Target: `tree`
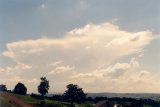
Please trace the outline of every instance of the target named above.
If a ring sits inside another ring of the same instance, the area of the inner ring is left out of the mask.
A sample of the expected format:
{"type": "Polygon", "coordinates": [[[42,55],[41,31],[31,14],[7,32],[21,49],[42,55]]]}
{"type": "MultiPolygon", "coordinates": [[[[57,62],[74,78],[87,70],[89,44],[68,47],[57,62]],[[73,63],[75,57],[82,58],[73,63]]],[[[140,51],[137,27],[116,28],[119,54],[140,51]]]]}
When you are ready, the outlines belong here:
{"type": "Polygon", "coordinates": [[[6,85],[2,84],[0,86],[0,91],[7,91],[7,89],[6,85]]]}
{"type": "Polygon", "coordinates": [[[43,77],[39,78],[41,79],[40,85],[38,87],[38,92],[41,94],[42,98],[43,98],[46,93],[48,93],[49,88],[50,86],[49,85],[49,81],[45,78],[47,77],[43,77]]]}
{"type": "Polygon", "coordinates": [[[82,87],[81,89],[78,85],[72,84],[70,84],[66,86],[67,88],[67,89],[64,94],[64,98],[69,101],[70,101],[72,106],[73,106],[73,102],[76,102],[81,103],[85,101],[86,97],[87,94],[84,93],[82,87]]]}
{"type": "Polygon", "coordinates": [[[26,95],[27,91],[27,90],[26,86],[22,83],[18,83],[15,87],[13,91],[13,92],[17,94],[26,95]]]}

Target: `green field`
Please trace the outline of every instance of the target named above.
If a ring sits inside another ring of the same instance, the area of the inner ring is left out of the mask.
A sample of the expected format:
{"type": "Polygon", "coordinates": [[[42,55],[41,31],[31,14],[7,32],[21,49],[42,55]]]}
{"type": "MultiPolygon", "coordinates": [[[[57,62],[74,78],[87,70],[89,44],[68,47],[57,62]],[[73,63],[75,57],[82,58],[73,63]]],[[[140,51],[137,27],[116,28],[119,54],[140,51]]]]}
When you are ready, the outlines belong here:
{"type": "MultiPolygon", "coordinates": [[[[45,106],[43,107],[49,107],[47,106],[52,107],[50,106],[59,107],[70,107],[70,103],[67,102],[57,101],[46,99],[43,100],[34,98],[29,95],[20,95],[11,93],[10,95],[15,96],[20,99],[24,101],[26,103],[28,103],[34,105],[34,107],[40,107],[39,105],[42,101],[45,102],[45,106]]],[[[19,107],[14,103],[16,102],[13,102],[9,101],[6,97],[0,96],[0,107],[19,107]]],[[[87,104],[75,104],[76,107],[92,107],[91,105],[87,104]]]]}
{"type": "Polygon", "coordinates": [[[24,102],[36,105],[37,104],[41,104],[39,103],[43,101],[48,105],[56,105],[62,107],[68,107],[69,105],[69,103],[65,102],[63,102],[51,100],[46,99],[42,100],[34,98],[28,95],[24,95],[26,96],[22,95],[15,94],[13,95],[23,100],[24,102]]]}

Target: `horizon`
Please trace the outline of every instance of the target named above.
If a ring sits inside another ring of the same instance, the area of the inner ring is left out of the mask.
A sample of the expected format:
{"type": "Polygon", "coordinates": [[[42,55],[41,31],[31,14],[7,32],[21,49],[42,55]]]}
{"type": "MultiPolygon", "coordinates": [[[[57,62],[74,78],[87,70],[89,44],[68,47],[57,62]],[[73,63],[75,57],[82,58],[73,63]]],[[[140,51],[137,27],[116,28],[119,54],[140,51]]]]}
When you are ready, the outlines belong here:
{"type": "Polygon", "coordinates": [[[24,1],[16,0],[13,1],[9,0],[1,0],[0,3],[0,60],[0,84],[5,84],[11,91],[18,82],[22,82],[27,88],[29,93],[37,93],[37,87],[40,82],[40,77],[46,77],[50,84],[49,92],[64,92],[66,89],[66,85],[71,83],[76,84],[86,92],[93,92],[97,93],[101,92],[122,93],[160,93],[160,77],[160,28],[160,1],[154,0],[150,1],[144,0],[138,1],[140,0],[102,0],[101,2],[97,0],[71,0],[67,1],[37,0],[22,0],[24,1]]]}

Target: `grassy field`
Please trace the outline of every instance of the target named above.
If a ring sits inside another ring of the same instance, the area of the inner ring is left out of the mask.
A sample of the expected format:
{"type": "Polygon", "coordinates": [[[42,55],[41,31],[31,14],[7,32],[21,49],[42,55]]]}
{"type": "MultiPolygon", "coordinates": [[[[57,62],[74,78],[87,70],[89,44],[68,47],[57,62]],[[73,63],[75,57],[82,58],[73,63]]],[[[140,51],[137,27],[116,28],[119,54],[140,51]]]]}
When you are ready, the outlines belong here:
{"type": "MultiPolygon", "coordinates": [[[[61,101],[58,101],[46,99],[43,100],[34,98],[29,95],[21,95],[10,93],[9,94],[9,95],[14,96],[17,98],[22,100],[23,102],[33,105],[33,107],[43,107],[39,105],[41,104],[40,103],[44,102],[46,103],[42,106],[44,107],[70,107],[70,103],[61,101]]],[[[6,98],[8,97],[0,96],[0,107],[19,107],[14,101],[10,101],[9,99],[6,98]]],[[[75,103],[75,107],[94,107],[92,106],[91,105],[86,103],[83,104],[79,104],[75,103]]],[[[151,106],[147,104],[144,104],[143,107],[160,107],[158,106],[151,106]]],[[[128,107],[131,103],[132,102],[124,102],[125,106],[127,103],[128,107]]]]}
{"type": "MultiPolygon", "coordinates": [[[[34,107],[40,107],[39,104],[43,101],[45,102],[45,107],[51,106],[50,107],[52,106],[57,107],[70,107],[70,103],[67,102],[57,101],[46,99],[44,99],[44,100],[34,98],[29,95],[20,95],[11,93],[11,95],[15,96],[20,99],[27,103],[34,105],[34,107]]],[[[16,104],[15,105],[13,101],[12,104],[9,100],[4,97],[0,96],[0,101],[1,101],[0,105],[2,105],[0,107],[17,107],[16,104]]],[[[88,104],[76,104],[75,103],[76,107],[92,107],[88,104]]]]}
{"type": "Polygon", "coordinates": [[[69,105],[69,103],[65,102],[56,101],[45,99],[43,100],[34,98],[28,95],[23,96],[25,95],[12,94],[15,96],[23,100],[24,102],[36,105],[37,104],[41,104],[39,103],[43,101],[48,105],[56,105],[62,107],[68,107],[69,105]]]}

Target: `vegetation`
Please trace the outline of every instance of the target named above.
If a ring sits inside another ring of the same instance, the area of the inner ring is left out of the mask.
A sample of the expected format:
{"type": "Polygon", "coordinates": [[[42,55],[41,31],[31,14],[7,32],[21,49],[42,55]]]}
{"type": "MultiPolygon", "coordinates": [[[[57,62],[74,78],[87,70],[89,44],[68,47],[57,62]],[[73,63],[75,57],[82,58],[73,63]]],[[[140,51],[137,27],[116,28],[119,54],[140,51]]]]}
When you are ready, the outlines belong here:
{"type": "Polygon", "coordinates": [[[47,105],[59,105],[61,107],[63,105],[69,105],[69,103],[60,101],[57,101],[51,100],[46,97],[42,99],[40,98],[35,98],[30,95],[24,95],[26,96],[15,94],[13,95],[23,100],[24,102],[29,103],[35,105],[35,107],[39,105],[43,102],[47,105]]]}
{"type": "Polygon", "coordinates": [[[6,85],[2,84],[0,86],[0,91],[7,91],[7,89],[6,85]]]}
{"type": "Polygon", "coordinates": [[[67,84],[67,89],[64,94],[64,99],[66,99],[66,100],[71,102],[71,104],[72,106],[74,101],[75,102],[80,103],[85,102],[86,96],[87,95],[83,92],[82,87],[81,89],[78,85],[70,84],[68,86],[67,84]]]}
{"type": "Polygon", "coordinates": [[[39,78],[41,79],[40,85],[38,87],[38,91],[41,95],[42,97],[42,99],[47,92],[48,94],[49,86],[49,81],[45,78],[47,77],[43,77],[39,78]]]}
{"type": "MultiPolygon", "coordinates": [[[[11,93],[9,93],[13,96],[15,96],[20,99],[27,103],[34,105],[34,107],[71,107],[70,104],[70,103],[62,101],[58,101],[52,100],[48,97],[44,97],[44,99],[35,98],[30,95],[22,95],[11,93]]],[[[6,100],[5,102],[3,100],[3,105],[4,105],[4,103],[7,105],[13,105],[11,106],[2,106],[0,104],[0,107],[17,107],[17,106],[14,102],[12,103],[8,103],[10,102],[6,99],[5,99],[6,100]]],[[[81,104],[75,103],[76,107],[92,107],[88,104],[81,104]]],[[[3,96],[2,98],[4,98],[3,96]]],[[[0,100],[1,102],[1,98],[0,100]]]]}
{"type": "Polygon", "coordinates": [[[102,97],[96,97],[92,100],[96,103],[100,101],[105,101],[106,100],[110,102],[111,103],[117,104],[121,104],[122,106],[123,107],[160,107],[160,102],[149,99],[142,99],[128,98],[122,98],[116,97],[112,98],[102,97]]]}
{"type": "Polygon", "coordinates": [[[26,95],[27,91],[27,90],[26,86],[22,83],[18,83],[15,87],[13,91],[13,92],[17,94],[26,95]]]}
{"type": "Polygon", "coordinates": [[[14,96],[19,99],[20,99],[27,104],[27,103],[33,105],[33,107],[93,107],[94,104],[96,104],[101,101],[107,101],[107,104],[111,105],[118,104],[122,106],[123,107],[160,107],[160,102],[149,99],[143,99],[127,98],[123,98],[115,97],[111,98],[103,97],[90,97],[86,98],[87,94],[85,94],[82,88],[75,84],[70,84],[66,86],[66,91],[61,95],[45,96],[48,92],[50,86],[49,85],[49,81],[45,78],[47,77],[42,77],[40,78],[41,80],[40,84],[38,87],[38,92],[41,94],[36,94],[32,93],[31,95],[26,95],[27,91],[27,89],[23,83],[18,83],[15,87],[13,91],[14,92],[7,90],[7,89],[6,85],[0,85],[0,101],[1,107],[17,107],[17,104],[13,101],[10,100],[5,97],[5,94],[9,95],[14,96]],[[9,92],[11,93],[6,93],[9,92]],[[2,95],[4,96],[1,96],[2,95]]]}

